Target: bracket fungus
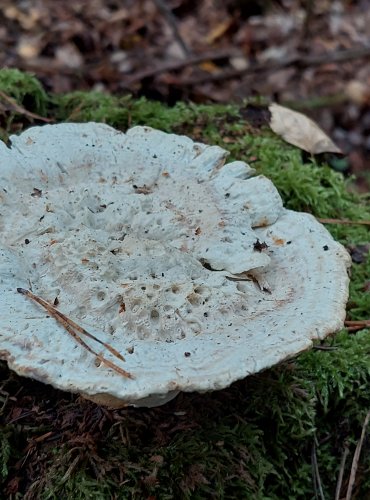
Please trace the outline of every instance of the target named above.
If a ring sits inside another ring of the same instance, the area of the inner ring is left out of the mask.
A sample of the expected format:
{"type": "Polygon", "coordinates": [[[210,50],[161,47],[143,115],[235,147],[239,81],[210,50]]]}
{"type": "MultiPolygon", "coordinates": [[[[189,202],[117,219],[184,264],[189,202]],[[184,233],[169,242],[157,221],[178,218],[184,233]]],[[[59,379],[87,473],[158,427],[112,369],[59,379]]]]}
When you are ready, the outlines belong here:
{"type": "Polygon", "coordinates": [[[349,255],[311,215],[286,210],[273,183],[241,161],[225,163],[227,152],[219,147],[195,143],[187,137],[169,134],[146,127],[134,127],[124,134],[102,123],[49,125],[32,128],[18,136],[11,136],[11,148],[0,142],[1,207],[0,276],[0,356],[17,373],[111,406],[151,406],[163,404],[181,391],[209,391],[226,387],[234,381],[273,365],[310,347],[314,339],[321,339],[343,326],[348,289],[349,255]]]}

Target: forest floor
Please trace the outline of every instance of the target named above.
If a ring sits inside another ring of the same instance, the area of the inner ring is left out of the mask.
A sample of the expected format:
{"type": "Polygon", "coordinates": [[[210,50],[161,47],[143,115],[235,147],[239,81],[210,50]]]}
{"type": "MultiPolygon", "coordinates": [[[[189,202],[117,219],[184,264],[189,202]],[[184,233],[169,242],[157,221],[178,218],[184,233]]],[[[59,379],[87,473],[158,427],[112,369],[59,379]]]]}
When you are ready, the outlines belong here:
{"type": "Polygon", "coordinates": [[[4,67],[14,67],[35,73],[47,90],[57,93],[91,89],[148,97],[171,105],[178,101],[202,103],[239,103],[254,96],[259,96],[302,110],[314,118],[348,156],[348,171],[357,175],[359,188],[365,192],[369,186],[370,132],[370,13],[368,0],[338,0],[334,1],[296,0],[204,0],[197,2],[186,0],[76,0],[69,2],[54,0],[3,0],[0,12],[0,64],[4,67]]]}
{"type": "MultiPolygon", "coordinates": [[[[311,212],[315,217],[370,221],[368,178],[370,111],[369,39],[366,28],[370,20],[366,1],[311,2],[285,1],[276,2],[210,1],[194,2],[179,0],[167,2],[176,18],[172,20],[159,1],[3,1],[0,16],[0,63],[36,73],[38,81],[18,72],[0,71],[0,135],[5,138],[33,124],[63,121],[102,121],[124,131],[134,124],[145,124],[171,132],[185,134],[201,142],[220,145],[231,152],[231,158],[245,160],[274,181],[287,208],[311,212]],[[244,101],[259,96],[298,108],[316,119],[349,157],[349,172],[359,175],[359,193],[350,190],[344,176],[283,142],[269,131],[247,121],[244,101]]],[[[240,499],[370,498],[370,446],[368,429],[370,402],[370,329],[363,327],[346,329],[315,345],[314,349],[280,365],[236,383],[228,389],[207,394],[182,394],[161,408],[111,410],[12,373],[4,362],[0,362],[0,488],[6,499],[85,498],[149,499],[240,499]]],[[[364,322],[370,317],[370,266],[369,225],[328,224],[327,228],[350,252],[353,260],[347,320],[364,322]]]]}

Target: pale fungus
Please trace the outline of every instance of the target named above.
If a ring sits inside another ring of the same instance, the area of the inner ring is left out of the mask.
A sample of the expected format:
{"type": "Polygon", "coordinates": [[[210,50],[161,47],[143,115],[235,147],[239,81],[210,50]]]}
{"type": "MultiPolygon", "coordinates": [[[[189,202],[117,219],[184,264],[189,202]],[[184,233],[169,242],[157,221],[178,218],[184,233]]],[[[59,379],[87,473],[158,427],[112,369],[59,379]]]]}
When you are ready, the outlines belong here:
{"type": "Polygon", "coordinates": [[[50,125],[32,128],[18,136],[12,136],[10,148],[0,142],[1,205],[0,222],[0,355],[15,372],[111,406],[150,406],[163,404],[181,391],[209,391],[226,387],[234,381],[273,365],[310,347],[314,339],[321,339],[343,326],[348,289],[349,255],[311,215],[285,210],[274,184],[241,161],[225,163],[227,152],[219,147],[195,143],[187,137],[168,134],[145,127],[135,127],[124,134],[100,123],[50,125]]]}

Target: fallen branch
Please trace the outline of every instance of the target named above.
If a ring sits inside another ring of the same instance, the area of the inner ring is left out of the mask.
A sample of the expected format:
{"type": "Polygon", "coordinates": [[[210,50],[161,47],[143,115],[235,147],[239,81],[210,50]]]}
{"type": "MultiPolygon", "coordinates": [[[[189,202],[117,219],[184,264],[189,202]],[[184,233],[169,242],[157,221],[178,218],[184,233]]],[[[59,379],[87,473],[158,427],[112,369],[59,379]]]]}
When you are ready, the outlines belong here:
{"type": "Polygon", "coordinates": [[[269,72],[280,70],[290,66],[295,66],[301,69],[314,66],[319,66],[325,64],[343,62],[358,59],[370,58],[370,48],[359,48],[357,49],[352,49],[329,52],[321,55],[295,55],[279,61],[270,61],[266,63],[256,63],[240,70],[236,69],[234,70],[220,71],[220,73],[204,75],[196,79],[190,78],[180,81],[181,85],[192,86],[199,84],[210,82],[217,82],[240,77],[249,74],[269,72]]]}
{"type": "MultiPolygon", "coordinates": [[[[193,86],[201,83],[222,81],[239,77],[250,74],[276,71],[287,67],[294,66],[301,68],[348,61],[355,59],[359,59],[370,58],[370,48],[358,48],[331,52],[320,55],[296,55],[277,61],[270,61],[266,63],[257,63],[251,64],[247,67],[240,70],[236,69],[228,70],[210,74],[203,75],[198,78],[179,79],[178,84],[186,86],[193,86]]],[[[123,83],[126,88],[146,78],[153,77],[165,73],[182,69],[189,66],[195,66],[206,61],[216,61],[222,59],[229,59],[233,57],[241,56],[241,52],[234,49],[224,51],[212,52],[191,56],[185,59],[173,61],[162,65],[158,62],[157,64],[152,64],[150,68],[133,74],[133,75],[125,77],[123,83]]],[[[21,59],[18,63],[19,67],[28,71],[34,71],[41,74],[55,74],[55,72],[65,75],[78,75],[81,77],[89,75],[97,68],[99,68],[99,64],[85,64],[77,69],[68,67],[56,62],[50,58],[40,57],[33,60],[29,60],[25,63],[21,59]]],[[[120,73],[117,70],[117,79],[120,73]]]]}
{"type": "Polygon", "coordinates": [[[12,98],[2,91],[0,89],[0,98],[2,99],[10,105],[18,114],[26,116],[31,119],[33,120],[37,120],[49,123],[54,121],[54,120],[43,117],[37,114],[31,112],[27,110],[16,102],[15,99],[12,98]]]}
{"type": "Polygon", "coordinates": [[[235,51],[235,49],[215,52],[208,52],[201,54],[192,56],[182,60],[177,60],[161,65],[159,64],[145,70],[136,73],[126,78],[124,82],[127,87],[146,78],[154,77],[159,74],[180,70],[189,66],[194,66],[206,61],[216,61],[222,59],[228,59],[235,56],[240,55],[240,52],[235,51]]]}
{"type": "Polygon", "coordinates": [[[366,58],[370,57],[370,47],[360,47],[358,48],[352,48],[345,50],[334,51],[326,53],[319,55],[309,55],[305,56],[298,61],[298,65],[301,67],[315,66],[330,63],[334,63],[350,61],[355,59],[359,59],[366,58]]]}
{"type": "Polygon", "coordinates": [[[338,224],[359,225],[369,225],[370,227],[370,221],[368,220],[353,220],[345,219],[325,218],[317,218],[318,221],[324,224],[338,224]]]}

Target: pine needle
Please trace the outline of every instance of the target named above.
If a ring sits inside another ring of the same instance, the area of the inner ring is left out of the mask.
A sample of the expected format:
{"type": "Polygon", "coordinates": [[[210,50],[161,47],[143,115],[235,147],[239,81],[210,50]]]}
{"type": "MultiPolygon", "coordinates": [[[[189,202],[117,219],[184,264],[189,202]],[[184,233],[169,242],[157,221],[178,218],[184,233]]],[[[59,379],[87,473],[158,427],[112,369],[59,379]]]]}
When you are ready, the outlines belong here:
{"type": "Polygon", "coordinates": [[[369,225],[370,227],[370,220],[355,220],[345,219],[325,218],[317,218],[317,219],[320,223],[327,224],[337,224],[358,225],[369,225]]]}
{"type": "Polygon", "coordinates": [[[357,331],[366,328],[370,328],[370,319],[368,320],[347,320],[343,323],[347,328],[348,331],[357,331]]]}
{"type": "Polygon", "coordinates": [[[131,379],[135,378],[130,373],[124,370],[95,351],[78,335],[80,334],[84,335],[102,345],[116,357],[122,361],[126,359],[115,349],[88,332],[49,303],[29,290],[21,288],[17,288],[17,292],[30,298],[46,309],[50,315],[59,322],[76,341],[78,343],[88,351],[98,358],[99,361],[123,376],[131,379]]]}
{"type": "Polygon", "coordinates": [[[353,458],[349,482],[345,499],[350,500],[352,499],[352,493],[356,478],[360,455],[363,443],[365,438],[366,430],[370,420],[370,410],[366,416],[363,425],[361,434],[360,439],[357,444],[353,458]]]}

